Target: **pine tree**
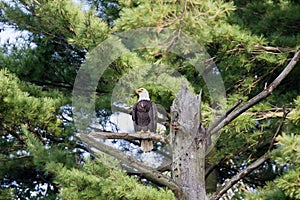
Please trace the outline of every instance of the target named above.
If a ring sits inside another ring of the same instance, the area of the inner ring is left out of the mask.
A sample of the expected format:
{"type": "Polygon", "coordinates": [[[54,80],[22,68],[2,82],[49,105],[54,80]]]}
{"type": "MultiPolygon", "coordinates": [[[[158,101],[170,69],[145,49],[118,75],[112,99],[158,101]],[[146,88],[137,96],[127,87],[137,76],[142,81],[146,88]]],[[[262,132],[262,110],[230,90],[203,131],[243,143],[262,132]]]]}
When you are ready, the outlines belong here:
{"type": "MultiPolygon", "coordinates": [[[[108,1],[104,0],[86,1],[79,4],[70,0],[52,1],[43,0],[33,1],[24,1],[14,0],[10,2],[0,1],[0,21],[6,25],[27,33],[21,44],[7,43],[1,46],[0,59],[0,98],[1,152],[0,169],[1,185],[0,196],[15,198],[31,198],[34,191],[38,197],[52,199],[56,196],[68,199],[110,198],[115,199],[173,199],[169,190],[162,189],[158,190],[152,187],[155,183],[147,182],[148,186],[140,185],[136,179],[127,176],[112,159],[101,154],[95,155],[96,159],[88,160],[83,159],[83,153],[88,151],[87,147],[74,137],[75,128],[72,121],[63,117],[72,112],[70,99],[76,74],[86,57],[97,45],[113,35],[129,30],[142,27],[155,27],[159,30],[166,28],[192,36],[196,42],[204,46],[212,57],[219,69],[225,84],[229,109],[239,98],[245,102],[268,86],[284,68],[299,46],[299,2],[290,0],[252,1],[213,1],[209,0],[197,1],[134,1],[108,1]]],[[[299,199],[299,116],[299,67],[296,67],[274,92],[266,99],[250,109],[222,129],[216,148],[207,158],[208,172],[215,174],[210,182],[218,183],[218,188],[213,188],[212,193],[227,181],[271,150],[271,157],[258,168],[231,187],[235,194],[225,193],[235,199],[299,199]],[[273,138],[279,142],[272,146],[273,138]],[[288,116],[283,115],[290,110],[288,116]]],[[[185,60],[173,54],[156,49],[140,49],[122,56],[114,61],[106,70],[100,80],[96,92],[96,100],[97,116],[109,121],[112,95],[130,105],[136,100],[125,92],[133,88],[134,84],[130,81],[139,74],[147,74],[146,66],[169,66],[160,70],[160,76],[163,80],[166,70],[174,71],[180,74],[189,81],[189,87],[198,94],[202,88],[203,100],[203,124],[207,126],[212,123],[213,105],[204,81],[193,66],[185,60]],[[119,94],[114,93],[116,87],[121,85],[119,94]]],[[[174,80],[168,76],[163,83],[141,85],[148,88],[154,100],[162,105],[168,111],[178,89],[174,80]]],[[[142,84],[143,79],[133,79],[142,84]]],[[[190,49],[185,49],[188,55],[190,49]]]]}

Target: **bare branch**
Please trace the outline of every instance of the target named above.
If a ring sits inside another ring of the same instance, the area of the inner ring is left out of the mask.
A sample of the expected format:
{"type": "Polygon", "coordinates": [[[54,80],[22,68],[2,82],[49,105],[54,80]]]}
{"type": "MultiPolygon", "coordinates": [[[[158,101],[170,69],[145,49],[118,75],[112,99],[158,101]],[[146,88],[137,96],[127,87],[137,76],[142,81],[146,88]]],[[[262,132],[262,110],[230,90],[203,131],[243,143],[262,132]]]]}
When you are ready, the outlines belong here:
{"type": "Polygon", "coordinates": [[[270,154],[272,147],[274,144],[277,136],[281,130],[282,128],[287,115],[288,115],[289,111],[284,109],[283,115],[280,123],[273,137],[269,148],[267,152],[253,163],[250,165],[245,169],[233,177],[217,192],[209,199],[212,200],[216,200],[222,197],[222,195],[226,193],[228,189],[229,189],[236,183],[243,178],[249,174],[255,169],[257,168],[270,158],[270,154]]]}
{"type": "MultiPolygon", "coordinates": [[[[250,116],[254,116],[256,121],[272,118],[282,118],[282,117],[284,114],[284,110],[277,110],[273,112],[274,111],[272,111],[266,110],[268,111],[259,112],[261,111],[253,112],[254,111],[249,112],[245,112],[242,114],[250,116]]],[[[287,115],[285,118],[289,118],[287,115]]],[[[289,110],[288,108],[287,110],[289,110]]]]}
{"type": "Polygon", "coordinates": [[[85,134],[76,134],[76,137],[80,139],[83,142],[100,151],[112,156],[120,161],[124,164],[129,166],[137,170],[144,175],[144,177],[151,181],[156,182],[169,188],[173,191],[175,195],[179,193],[181,189],[179,187],[173,180],[161,173],[152,168],[141,163],[131,156],[124,153],[114,148],[101,143],[94,138],[89,135],[85,134]]]}
{"type": "Polygon", "coordinates": [[[272,92],[282,81],[290,72],[295,66],[299,60],[300,58],[300,50],[298,50],[295,54],[294,56],[285,68],[277,78],[265,89],[257,95],[248,101],[240,107],[231,113],[215,127],[208,132],[209,135],[213,134],[217,132],[236,118],[244,112],[259,102],[270,94],[272,93],[272,92]]]}
{"type": "Polygon", "coordinates": [[[241,99],[237,99],[239,100],[228,110],[227,110],[225,114],[224,114],[213,123],[208,127],[207,132],[208,133],[220,123],[232,112],[242,103],[242,100],[241,99]]]}
{"type": "Polygon", "coordinates": [[[155,141],[157,141],[165,143],[169,143],[169,142],[165,136],[158,134],[150,132],[144,133],[131,133],[113,132],[94,132],[89,134],[89,136],[90,136],[97,139],[115,139],[134,140],[142,140],[147,139],[155,141]]]}
{"type": "Polygon", "coordinates": [[[245,169],[233,177],[218,191],[209,199],[212,200],[217,200],[221,198],[223,194],[225,194],[227,191],[229,189],[236,183],[244,177],[250,173],[261,165],[270,158],[269,153],[266,153],[245,169]]]}
{"type": "Polygon", "coordinates": [[[254,53],[259,53],[264,52],[272,54],[279,54],[285,52],[283,53],[293,52],[294,49],[292,48],[275,47],[269,46],[258,45],[254,46],[255,48],[254,53]]]}
{"type": "Polygon", "coordinates": [[[284,108],[282,119],[281,118],[280,124],[277,129],[274,135],[273,136],[272,140],[269,147],[269,150],[270,152],[276,140],[276,138],[281,130],[284,124],[284,120],[285,120],[287,116],[290,111],[289,110],[285,110],[284,108]]]}
{"type": "Polygon", "coordinates": [[[0,161],[0,162],[4,162],[5,163],[10,161],[14,161],[17,160],[30,158],[30,156],[28,155],[24,155],[20,156],[12,158],[4,158],[6,159],[1,158],[0,161]]]}
{"type": "Polygon", "coordinates": [[[182,20],[183,22],[184,17],[187,7],[187,0],[184,0],[184,5],[182,13],[179,19],[180,23],[181,23],[182,20]]]}

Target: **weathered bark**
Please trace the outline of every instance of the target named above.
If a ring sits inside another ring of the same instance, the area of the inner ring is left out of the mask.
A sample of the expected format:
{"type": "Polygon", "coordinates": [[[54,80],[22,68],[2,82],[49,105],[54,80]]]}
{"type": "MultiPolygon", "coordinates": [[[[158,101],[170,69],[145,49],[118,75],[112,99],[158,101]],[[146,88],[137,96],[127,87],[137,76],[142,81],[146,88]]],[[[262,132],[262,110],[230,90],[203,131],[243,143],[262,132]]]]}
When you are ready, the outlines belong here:
{"type": "Polygon", "coordinates": [[[90,133],[89,136],[94,138],[101,139],[115,139],[134,140],[142,140],[142,139],[146,140],[157,141],[165,143],[169,143],[167,139],[167,137],[163,136],[164,135],[149,132],[145,133],[131,133],[113,132],[92,132],[94,133],[90,133]]]}
{"type": "Polygon", "coordinates": [[[176,97],[171,108],[171,121],[172,127],[170,133],[170,140],[173,158],[172,169],[172,179],[180,186],[182,190],[179,196],[176,196],[177,199],[184,200],[203,200],[207,199],[205,188],[205,152],[206,148],[205,139],[205,130],[201,124],[201,106],[200,108],[201,100],[200,95],[196,96],[189,92],[185,84],[184,83],[182,88],[176,97]]]}

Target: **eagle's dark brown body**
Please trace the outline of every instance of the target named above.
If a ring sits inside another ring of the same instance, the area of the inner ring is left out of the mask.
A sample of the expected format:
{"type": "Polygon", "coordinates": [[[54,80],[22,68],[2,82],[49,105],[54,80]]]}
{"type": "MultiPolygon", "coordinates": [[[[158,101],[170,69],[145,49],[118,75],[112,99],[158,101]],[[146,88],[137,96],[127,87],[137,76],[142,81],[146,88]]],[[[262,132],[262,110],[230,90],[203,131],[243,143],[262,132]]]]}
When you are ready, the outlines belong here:
{"type": "MultiPolygon", "coordinates": [[[[157,124],[157,108],[155,103],[149,100],[141,100],[133,105],[132,115],[132,119],[134,122],[134,128],[135,132],[139,132],[143,131],[144,132],[156,132],[157,124]]],[[[144,151],[147,152],[151,151],[153,148],[153,141],[146,140],[142,140],[141,142],[141,146],[144,151]]]]}

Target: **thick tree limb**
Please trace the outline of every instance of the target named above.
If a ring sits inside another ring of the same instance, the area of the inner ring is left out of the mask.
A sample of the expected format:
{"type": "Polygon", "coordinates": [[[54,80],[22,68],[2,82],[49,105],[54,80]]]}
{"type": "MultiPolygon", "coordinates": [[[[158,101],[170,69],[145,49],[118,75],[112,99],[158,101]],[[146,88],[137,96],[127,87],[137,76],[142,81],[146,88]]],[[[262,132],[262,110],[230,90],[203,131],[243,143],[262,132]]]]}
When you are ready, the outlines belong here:
{"type": "Polygon", "coordinates": [[[226,193],[228,189],[229,189],[236,183],[250,173],[261,165],[270,158],[269,153],[268,151],[267,153],[262,156],[253,163],[250,165],[245,169],[233,177],[218,191],[209,199],[212,200],[217,200],[222,197],[222,195],[226,193]]]}
{"type": "Polygon", "coordinates": [[[89,135],[85,134],[76,134],[76,137],[82,141],[83,142],[100,151],[112,156],[120,161],[124,164],[129,166],[135,169],[144,175],[144,177],[151,181],[156,182],[169,188],[173,191],[175,195],[179,193],[181,189],[179,187],[173,180],[152,168],[141,163],[131,156],[124,153],[114,148],[101,143],[94,138],[89,135]]]}
{"type": "Polygon", "coordinates": [[[142,140],[147,139],[155,141],[157,141],[165,143],[169,143],[169,142],[166,137],[162,135],[149,132],[145,133],[130,133],[112,132],[92,132],[94,133],[90,133],[89,136],[98,139],[115,139],[134,140],[142,140]]]}
{"type": "Polygon", "coordinates": [[[257,95],[235,110],[229,114],[216,126],[209,131],[208,134],[211,135],[217,132],[236,118],[244,112],[259,102],[270,94],[272,93],[272,92],[282,81],[290,72],[295,66],[299,60],[300,58],[300,50],[298,50],[295,54],[294,56],[285,68],[273,82],[265,89],[257,95]]]}
{"type": "Polygon", "coordinates": [[[230,108],[220,117],[213,123],[211,124],[207,130],[208,133],[210,133],[212,129],[213,129],[220,123],[232,112],[242,103],[242,100],[241,99],[237,99],[239,100],[230,108]]]}

